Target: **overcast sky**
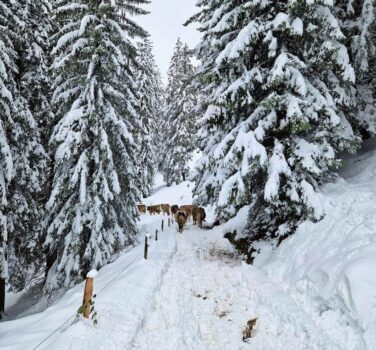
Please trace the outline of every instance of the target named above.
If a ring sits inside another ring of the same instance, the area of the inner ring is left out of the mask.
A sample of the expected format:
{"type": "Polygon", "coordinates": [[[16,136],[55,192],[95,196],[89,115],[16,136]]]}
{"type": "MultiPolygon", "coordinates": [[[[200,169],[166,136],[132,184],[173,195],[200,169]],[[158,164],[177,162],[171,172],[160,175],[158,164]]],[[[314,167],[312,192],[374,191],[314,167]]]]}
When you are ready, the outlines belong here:
{"type": "Polygon", "coordinates": [[[199,42],[200,34],[195,30],[193,26],[185,27],[182,25],[191,15],[197,12],[195,5],[197,0],[152,0],[150,5],[144,6],[151,14],[144,16],[139,16],[136,21],[151,34],[151,39],[154,44],[154,53],[164,81],[166,76],[170,59],[172,55],[174,46],[178,37],[181,37],[183,41],[187,42],[189,46],[193,48],[199,42]]]}

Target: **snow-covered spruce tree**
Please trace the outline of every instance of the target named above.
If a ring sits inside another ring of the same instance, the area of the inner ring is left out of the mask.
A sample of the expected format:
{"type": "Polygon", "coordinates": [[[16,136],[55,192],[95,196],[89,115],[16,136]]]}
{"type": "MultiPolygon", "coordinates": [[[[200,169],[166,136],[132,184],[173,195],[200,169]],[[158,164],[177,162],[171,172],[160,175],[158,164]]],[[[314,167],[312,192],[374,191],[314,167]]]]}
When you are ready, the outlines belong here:
{"type": "Polygon", "coordinates": [[[7,217],[8,213],[9,186],[14,175],[11,147],[10,131],[16,126],[12,118],[13,106],[13,92],[15,89],[15,83],[13,78],[16,71],[16,54],[13,44],[15,33],[7,28],[14,28],[14,23],[19,23],[18,19],[13,15],[8,1],[0,1],[0,72],[0,101],[1,105],[0,112],[0,319],[3,318],[5,309],[5,289],[8,276],[7,253],[8,227],[7,217]]]}
{"type": "Polygon", "coordinates": [[[12,147],[15,172],[14,182],[10,188],[8,219],[9,231],[9,248],[8,252],[9,268],[9,283],[12,290],[21,290],[34,277],[36,272],[43,268],[44,258],[42,244],[43,229],[41,223],[44,214],[43,209],[46,199],[48,174],[47,169],[47,156],[44,150],[52,118],[49,106],[49,80],[47,59],[48,53],[48,33],[50,29],[49,8],[48,2],[41,0],[22,0],[13,3],[13,11],[19,20],[19,25],[15,27],[16,38],[14,44],[17,55],[17,72],[15,79],[17,90],[14,94],[14,112],[22,128],[18,131],[17,140],[12,147]]]}
{"type": "Polygon", "coordinates": [[[23,74],[22,78],[23,82],[21,88],[21,92],[28,102],[31,111],[40,128],[43,144],[47,147],[50,136],[52,132],[51,127],[54,117],[50,107],[51,91],[51,75],[49,71],[50,59],[50,42],[49,38],[53,31],[53,26],[51,17],[52,5],[48,0],[22,0],[25,2],[24,11],[27,9],[25,21],[25,31],[23,31],[23,49],[21,53],[21,67],[23,74]]]}
{"type": "Polygon", "coordinates": [[[164,178],[168,186],[174,183],[179,183],[186,180],[188,175],[188,163],[192,156],[192,152],[196,147],[195,140],[197,119],[194,108],[197,101],[197,94],[192,82],[195,72],[192,62],[192,51],[178,39],[170,65],[168,73],[168,84],[166,89],[165,102],[164,122],[162,131],[164,135],[163,150],[162,154],[164,158],[161,167],[164,178]]]}
{"type": "Polygon", "coordinates": [[[356,88],[352,91],[353,101],[351,108],[343,111],[348,115],[354,128],[363,138],[367,138],[376,134],[376,91],[375,87],[376,79],[376,7],[373,0],[366,0],[352,1],[340,0],[336,2],[336,13],[340,20],[341,28],[346,37],[345,43],[349,50],[351,60],[356,72],[356,88]]]}
{"type": "Polygon", "coordinates": [[[0,24],[1,29],[0,50],[1,89],[0,136],[1,147],[0,168],[0,237],[0,299],[3,299],[5,278],[9,275],[6,269],[6,258],[10,267],[10,287],[16,290],[22,288],[34,271],[34,263],[29,253],[33,250],[34,240],[38,236],[36,233],[39,221],[39,207],[37,199],[40,191],[42,174],[46,158],[41,142],[38,126],[30,110],[28,102],[21,93],[22,73],[19,67],[20,59],[19,51],[22,44],[22,30],[25,26],[24,18],[18,7],[19,3],[8,1],[0,1],[0,24]],[[22,262],[26,264],[14,270],[13,266],[22,262]],[[24,249],[20,249],[22,244],[24,249]]]}
{"type": "Polygon", "coordinates": [[[129,36],[145,35],[144,31],[128,17],[144,12],[138,5],[147,2],[143,0],[114,0],[110,1],[80,0],[71,1],[59,0],[55,11],[56,21],[61,24],[61,29],[54,39],[56,43],[52,53],[55,57],[52,66],[54,73],[54,85],[53,102],[57,109],[57,122],[51,140],[55,150],[53,188],[47,207],[49,212],[47,238],[45,244],[51,258],[56,256],[56,262],[50,260],[46,288],[51,289],[70,286],[84,277],[88,270],[101,267],[107,263],[123,248],[133,243],[137,231],[136,224],[137,213],[136,204],[140,196],[137,186],[136,162],[136,149],[132,134],[138,126],[137,103],[135,95],[136,84],[130,68],[137,55],[129,36]]]}
{"type": "Polygon", "coordinates": [[[138,159],[137,173],[142,183],[142,193],[145,198],[150,195],[153,184],[157,166],[159,141],[158,126],[162,113],[161,109],[163,98],[163,90],[160,73],[156,65],[152,50],[152,44],[147,37],[137,44],[137,74],[136,78],[138,86],[137,98],[138,98],[140,111],[141,127],[136,136],[137,142],[140,148],[138,159]]]}
{"type": "Polygon", "coordinates": [[[208,96],[205,101],[207,112],[200,122],[199,139],[204,156],[198,164],[195,194],[198,204],[216,204],[218,216],[226,220],[235,215],[242,206],[249,205],[249,220],[246,236],[248,245],[261,239],[283,238],[294,232],[298,223],[307,218],[316,220],[324,215],[317,190],[320,183],[328,178],[331,169],[336,168],[340,163],[336,156],[339,150],[356,148],[358,142],[343,114],[339,113],[338,106],[346,105],[349,99],[347,92],[355,80],[353,68],[350,64],[347,49],[342,43],[344,37],[329,1],[317,0],[308,2],[303,0],[275,1],[267,0],[244,1],[224,0],[199,0],[202,11],[188,21],[199,22],[203,37],[196,54],[202,62],[198,74],[201,88],[208,96]]]}

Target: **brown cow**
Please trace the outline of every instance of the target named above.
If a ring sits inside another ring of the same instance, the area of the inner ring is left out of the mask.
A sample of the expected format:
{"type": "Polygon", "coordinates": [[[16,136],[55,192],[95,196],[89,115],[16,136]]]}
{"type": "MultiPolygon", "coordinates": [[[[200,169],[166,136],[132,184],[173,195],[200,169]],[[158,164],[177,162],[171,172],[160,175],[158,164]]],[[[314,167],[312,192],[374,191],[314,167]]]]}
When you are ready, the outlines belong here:
{"type": "Polygon", "coordinates": [[[146,212],[146,205],[141,205],[143,204],[137,206],[137,207],[140,214],[145,214],[146,212]]]}
{"type": "Polygon", "coordinates": [[[193,222],[194,226],[197,223],[200,228],[202,228],[202,224],[206,217],[206,213],[204,209],[201,207],[195,207],[192,212],[193,222]]]}
{"type": "Polygon", "coordinates": [[[170,214],[170,205],[168,204],[161,204],[160,206],[163,214],[171,215],[170,214]]]}
{"type": "Polygon", "coordinates": [[[184,211],[186,212],[188,217],[187,216],[187,220],[189,220],[192,214],[192,210],[196,207],[193,205],[182,205],[184,206],[180,206],[180,211],[184,211]]]}
{"type": "Polygon", "coordinates": [[[177,205],[172,205],[171,207],[171,211],[172,215],[175,215],[179,209],[179,206],[177,205]]]}
{"type": "Polygon", "coordinates": [[[155,205],[151,206],[148,206],[147,209],[150,215],[159,214],[160,214],[161,210],[160,205],[155,205]]]}
{"type": "Polygon", "coordinates": [[[175,215],[175,221],[178,223],[179,231],[182,234],[185,223],[186,224],[188,217],[188,215],[186,211],[180,211],[179,209],[175,215]]]}

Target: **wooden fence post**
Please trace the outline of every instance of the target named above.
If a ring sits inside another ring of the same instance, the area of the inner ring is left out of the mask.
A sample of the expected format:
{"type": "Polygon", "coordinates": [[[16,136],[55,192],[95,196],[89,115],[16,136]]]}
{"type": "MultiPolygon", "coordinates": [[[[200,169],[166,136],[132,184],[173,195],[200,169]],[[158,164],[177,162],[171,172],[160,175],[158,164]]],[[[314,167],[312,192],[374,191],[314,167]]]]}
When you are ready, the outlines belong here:
{"type": "Polygon", "coordinates": [[[168,227],[170,227],[170,218],[168,218],[168,227]]]}
{"type": "Polygon", "coordinates": [[[144,259],[147,260],[148,250],[148,238],[149,237],[145,236],[145,240],[144,253],[144,259]]]}
{"type": "Polygon", "coordinates": [[[162,233],[164,229],[164,221],[162,218],[161,229],[162,233]]]}
{"type": "Polygon", "coordinates": [[[156,230],[155,237],[155,241],[158,241],[158,230],[156,230]]]}
{"type": "Polygon", "coordinates": [[[95,278],[97,274],[97,270],[91,270],[87,275],[85,286],[82,309],[83,317],[88,318],[90,314],[92,305],[93,285],[94,278],[95,278]]]}

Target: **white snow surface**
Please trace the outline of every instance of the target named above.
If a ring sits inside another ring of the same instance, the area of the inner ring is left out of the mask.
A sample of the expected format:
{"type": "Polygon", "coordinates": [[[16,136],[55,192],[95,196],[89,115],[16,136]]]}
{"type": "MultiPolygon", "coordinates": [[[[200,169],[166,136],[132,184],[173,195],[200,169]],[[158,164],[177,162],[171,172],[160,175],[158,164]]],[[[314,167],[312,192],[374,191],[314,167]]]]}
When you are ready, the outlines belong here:
{"type": "Polygon", "coordinates": [[[98,273],[98,271],[94,269],[88,272],[86,277],[89,278],[93,278],[97,277],[98,273]]]}
{"type": "MultiPolygon", "coordinates": [[[[192,204],[193,199],[192,198],[192,192],[194,187],[194,183],[189,181],[185,181],[177,185],[173,185],[169,187],[165,187],[161,185],[160,186],[160,190],[156,192],[152,195],[141,202],[146,205],[170,204],[171,205],[188,205],[192,204]]],[[[160,180],[158,182],[160,184],[161,184],[160,180]]]]}
{"type": "MultiPolygon", "coordinates": [[[[143,350],[243,350],[376,350],[376,175],[376,151],[368,151],[354,158],[349,157],[343,175],[346,180],[339,180],[323,189],[323,202],[327,216],[317,223],[306,222],[274,252],[265,243],[254,266],[245,265],[223,234],[230,230],[243,230],[249,208],[244,207],[236,218],[212,230],[201,230],[189,222],[181,236],[174,225],[168,228],[167,217],[142,215],[139,230],[144,234],[154,235],[156,229],[160,228],[162,217],[165,221],[165,232],[159,232],[159,241],[149,240],[149,260],[143,260],[143,244],[123,253],[118,260],[100,270],[94,280],[95,306],[98,323],[74,317],[37,349],[76,350],[114,350],[118,349],[143,350]],[[242,334],[248,320],[258,318],[250,340],[243,341],[242,334]]],[[[83,283],[69,291],[44,312],[12,321],[0,322],[0,350],[32,349],[61,324],[75,314],[82,301],[83,283]]],[[[161,187],[150,197],[143,201],[147,204],[170,203],[184,204],[191,203],[193,184],[187,182],[177,186],[161,187]]],[[[213,208],[209,208],[208,222],[212,220],[213,208]]]]}
{"type": "MultiPolygon", "coordinates": [[[[300,226],[296,234],[284,241],[265,265],[266,256],[271,250],[261,253],[256,262],[276,282],[284,285],[284,289],[299,303],[306,312],[313,315],[316,320],[336,320],[342,331],[347,328],[352,330],[342,340],[341,349],[376,349],[376,154],[373,140],[368,145],[372,149],[367,151],[367,143],[362,154],[355,157],[347,157],[345,166],[341,174],[345,180],[339,180],[323,189],[326,217],[317,223],[306,222],[300,226]]],[[[334,336],[339,331],[333,324],[327,328],[334,336]]]]}
{"type": "MultiPolygon", "coordinates": [[[[149,239],[149,257],[146,262],[143,258],[143,248],[142,244],[126,252],[115,262],[102,268],[94,280],[95,307],[97,314],[98,325],[94,326],[93,321],[73,318],[82,303],[84,282],[68,291],[63,297],[43,312],[16,320],[0,323],[0,349],[9,350],[33,349],[44,339],[68,319],[72,318],[67,324],[44,343],[38,349],[121,349],[129,349],[133,337],[136,333],[150,309],[153,298],[161,283],[161,277],[166,270],[176,249],[176,243],[174,234],[175,228],[167,227],[165,231],[160,233],[158,242],[149,239]],[[115,276],[115,280],[110,282],[115,276]]],[[[143,216],[140,225],[140,231],[148,235],[154,235],[156,229],[160,227],[162,216],[143,216]]]]}

